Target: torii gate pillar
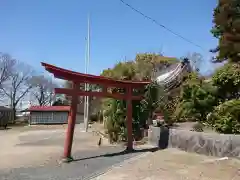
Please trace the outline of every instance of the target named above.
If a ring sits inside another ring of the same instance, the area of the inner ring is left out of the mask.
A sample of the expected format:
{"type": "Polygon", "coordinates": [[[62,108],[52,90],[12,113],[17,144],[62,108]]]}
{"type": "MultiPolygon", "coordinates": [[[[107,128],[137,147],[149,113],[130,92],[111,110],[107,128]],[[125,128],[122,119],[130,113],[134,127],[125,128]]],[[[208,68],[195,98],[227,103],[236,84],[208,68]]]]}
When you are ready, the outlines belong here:
{"type": "Polygon", "coordinates": [[[127,151],[133,151],[133,139],[132,135],[133,137],[132,128],[132,97],[131,99],[132,95],[132,87],[127,87],[127,119],[126,117],[127,121],[127,137],[128,135],[127,141],[128,139],[127,146],[127,151]]]}
{"type": "Polygon", "coordinates": [[[73,140],[74,132],[76,121],[77,109],[78,99],[77,90],[79,89],[79,85],[77,83],[73,83],[73,88],[74,92],[71,98],[71,106],[70,111],[68,117],[68,124],[65,141],[64,148],[63,162],[69,162],[73,160],[72,156],[71,155],[72,146],[73,140]]]}

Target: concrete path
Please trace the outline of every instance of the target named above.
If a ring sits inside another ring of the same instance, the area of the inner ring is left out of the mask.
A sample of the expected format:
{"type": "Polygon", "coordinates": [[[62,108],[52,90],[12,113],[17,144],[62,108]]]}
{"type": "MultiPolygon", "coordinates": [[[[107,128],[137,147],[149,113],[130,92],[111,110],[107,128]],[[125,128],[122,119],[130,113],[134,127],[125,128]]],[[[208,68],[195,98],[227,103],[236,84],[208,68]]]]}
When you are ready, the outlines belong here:
{"type": "Polygon", "coordinates": [[[142,157],[133,161],[127,161],[119,166],[113,168],[104,174],[92,179],[93,180],[125,180],[129,179],[134,180],[240,180],[240,161],[235,159],[231,159],[223,158],[222,159],[200,155],[188,153],[174,149],[169,149],[165,150],[161,150],[153,153],[147,153],[142,157]]]}

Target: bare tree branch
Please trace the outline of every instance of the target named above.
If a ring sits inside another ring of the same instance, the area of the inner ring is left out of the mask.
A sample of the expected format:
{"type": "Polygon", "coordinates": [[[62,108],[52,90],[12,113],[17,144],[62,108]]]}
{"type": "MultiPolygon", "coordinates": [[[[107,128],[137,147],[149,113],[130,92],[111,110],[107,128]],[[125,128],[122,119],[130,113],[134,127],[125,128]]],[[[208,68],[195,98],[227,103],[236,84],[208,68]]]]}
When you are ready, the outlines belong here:
{"type": "Polygon", "coordinates": [[[33,69],[29,66],[23,63],[19,62],[17,63],[16,63],[12,69],[12,71],[10,74],[10,78],[3,84],[5,85],[1,87],[1,89],[6,97],[10,100],[11,104],[11,107],[13,108],[14,114],[14,118],[16,113],[16,108],[21,99],[22,99],[27,95],[29,91],[32,87],[32,85],[30,82],[32,78],[33,74],[33,69]]]}
{"type": "Polygon", "coordinates": [[[199,53],[193,52],[195,53],[188,53],[186,57],[189,59],[190,63],[191,66],[193,71],[199,72],[201,68],[202,63],[204,63],[204,61],[203,56],[199,53]]]}
{"type": "Polygon", "coordinates": [[[34,76],[31,81],[32,86],[33,88],[31,92],[32,95],[37,102],[38,105],[41,106],[47,105],[51,105],[54,100],[54,94],[53,92],[55,87],[57,87],[57,83],[56,85],[50,78],[47,78],[43,76],[34,76]]]}
{"type": "Polygon", "coordinates": [[[0,53],[0,96],[2,101],[4,94],[4,92],[2,90],[3,87],[5,82],[10,79],[11,74],[13,71],[14,66],[16,63],[15,59],[13,59],[10,55],[2,53],[0,53]]]}

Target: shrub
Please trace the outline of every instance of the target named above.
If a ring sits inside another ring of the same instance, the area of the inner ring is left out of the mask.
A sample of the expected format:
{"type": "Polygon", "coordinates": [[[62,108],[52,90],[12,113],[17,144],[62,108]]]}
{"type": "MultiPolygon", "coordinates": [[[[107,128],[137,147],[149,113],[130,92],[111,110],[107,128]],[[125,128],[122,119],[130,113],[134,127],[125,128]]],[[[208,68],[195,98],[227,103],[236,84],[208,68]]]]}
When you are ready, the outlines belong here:
{"type": "Polygon", "coordinates": [[[227,101],[220,105],[215,108],[214,112],[209,115],[207,119],[208,124],[209,124],[218,132],[228,134],[240,134],[240,100],[229,100],[231,101],[227,101]]]}

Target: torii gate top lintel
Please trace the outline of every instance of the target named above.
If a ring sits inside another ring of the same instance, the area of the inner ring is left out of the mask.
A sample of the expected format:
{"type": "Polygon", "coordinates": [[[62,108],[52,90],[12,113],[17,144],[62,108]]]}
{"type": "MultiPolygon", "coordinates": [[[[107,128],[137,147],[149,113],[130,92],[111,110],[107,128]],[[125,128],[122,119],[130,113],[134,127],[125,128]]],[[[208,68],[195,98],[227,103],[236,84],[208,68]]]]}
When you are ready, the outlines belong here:
{"type": "Polygon", "coordinates": [[[46,70],[54,75],[54,77],[65,80],[88,83],[99,84],[112,86],[121,87],[128,87],[137,88],[142,87],[149,84],[151,82],[147,81],[132,81],[120,80],[116,80],[109,78],[101,76],[94,75],[81,73],[65,69],[49,64],[42,62],[42,65],[46,70]]]}

